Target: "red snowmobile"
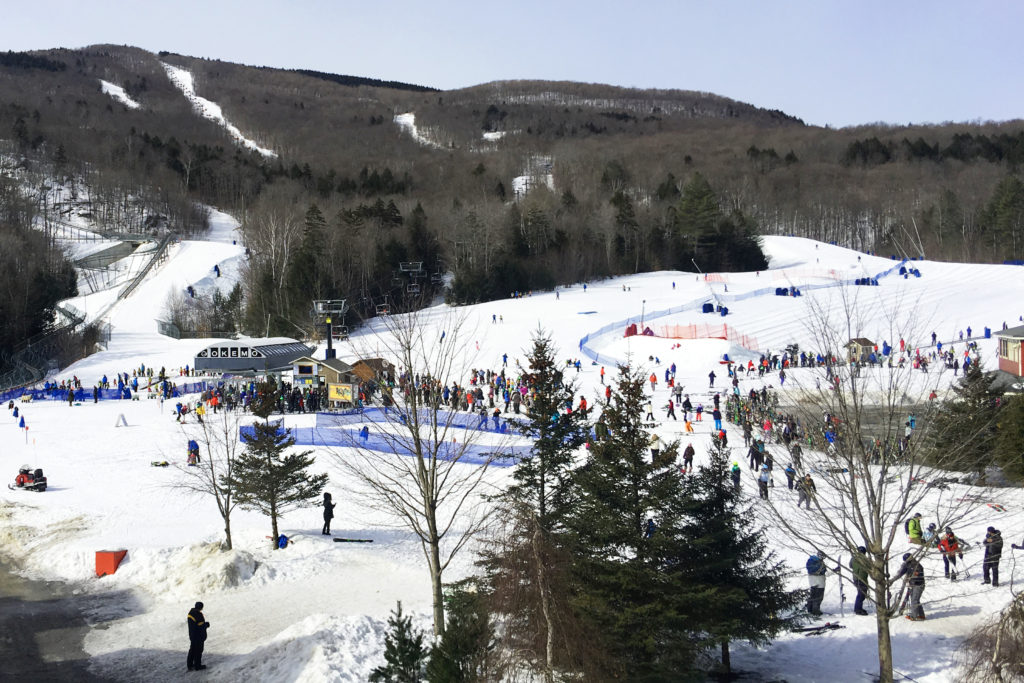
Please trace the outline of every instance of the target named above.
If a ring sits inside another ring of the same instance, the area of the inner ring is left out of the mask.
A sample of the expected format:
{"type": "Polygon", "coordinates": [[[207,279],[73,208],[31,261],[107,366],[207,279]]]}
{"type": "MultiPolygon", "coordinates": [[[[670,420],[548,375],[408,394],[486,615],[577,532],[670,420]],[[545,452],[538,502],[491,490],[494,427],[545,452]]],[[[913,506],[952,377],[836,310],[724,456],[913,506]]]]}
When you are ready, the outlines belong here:
{"type": "Polygon", "coordinates": [[[20,469],[14,485],[7,485],[10,490],[27,490],[39,492],[45,491],[47,487],[47,479],[43,474],[43,470],[39,468],[33,469],[28,465],[23,465],[20,469]]]}

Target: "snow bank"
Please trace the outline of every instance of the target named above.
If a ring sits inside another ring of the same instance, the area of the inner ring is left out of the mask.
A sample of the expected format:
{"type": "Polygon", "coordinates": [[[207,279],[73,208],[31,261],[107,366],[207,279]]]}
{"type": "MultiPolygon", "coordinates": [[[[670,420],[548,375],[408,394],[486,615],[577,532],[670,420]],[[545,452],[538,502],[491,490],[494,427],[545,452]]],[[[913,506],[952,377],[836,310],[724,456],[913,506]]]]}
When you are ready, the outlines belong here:
{"type": "Polygon", "coordinates": [[[141,108],[141,104],[131,98],[123,88],[100,78],[102,92],[109,95],[117,101],[131,109],[137,109],[141,108]]]}
{"type": "Polygon", "coordinates": [[[268,643],[218,669],[217,674],[223,680],[256,680],[266,683],[289,683],[337,681],[367,681],[372,670],[384,662],[382,655],[386,621],[365,616],[340,617],[318,614],[309,617],[284,630],[268,643]]]}

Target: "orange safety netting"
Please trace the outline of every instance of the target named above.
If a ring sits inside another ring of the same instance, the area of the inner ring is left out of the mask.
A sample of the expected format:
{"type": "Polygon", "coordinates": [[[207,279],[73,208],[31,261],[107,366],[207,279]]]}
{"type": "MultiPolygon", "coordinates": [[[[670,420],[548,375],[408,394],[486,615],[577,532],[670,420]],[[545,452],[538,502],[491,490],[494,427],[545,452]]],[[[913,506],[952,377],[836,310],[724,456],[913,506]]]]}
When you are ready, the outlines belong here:
{"type": "Polygon", "coordinates": [[[656,336],[675,339],[692,339],[713,338],[729,340],[745,348],[754,350],[758,348],[756,338],[741,333],[731,326],[726,324],[707,324],[665,325],[652,328],[656,336]]]}

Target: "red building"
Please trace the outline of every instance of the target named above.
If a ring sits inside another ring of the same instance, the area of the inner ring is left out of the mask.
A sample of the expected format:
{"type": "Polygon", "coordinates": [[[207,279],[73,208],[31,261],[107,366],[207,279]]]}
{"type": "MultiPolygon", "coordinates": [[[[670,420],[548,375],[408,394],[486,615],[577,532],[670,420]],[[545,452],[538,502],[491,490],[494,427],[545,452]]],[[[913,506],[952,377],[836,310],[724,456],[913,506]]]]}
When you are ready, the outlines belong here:
{"type": "Polygon", "coordinates": [[[1017,377],[1024,377],[1024,365],[1022,365],[1022,342],[1024,342],[1024,325],[1022,325],[997,332],[996,336],[998,340],[998,368],[1017,377]]]}

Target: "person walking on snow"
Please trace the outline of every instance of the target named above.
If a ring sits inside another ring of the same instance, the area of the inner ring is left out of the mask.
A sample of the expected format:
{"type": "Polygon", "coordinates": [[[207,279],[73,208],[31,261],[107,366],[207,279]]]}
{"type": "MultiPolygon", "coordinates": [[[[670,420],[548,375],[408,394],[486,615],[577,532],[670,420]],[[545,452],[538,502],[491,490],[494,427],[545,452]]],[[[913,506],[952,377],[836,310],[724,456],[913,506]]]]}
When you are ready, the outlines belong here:
{"type": "Polygon", "coordinates": [[[648,401],[645,406],[646,414],[646,419],[653,422],[655,418],[653,414],[653,406],[651,401],[648,401]]]}
{"type": "Polygon", "coordinates": [[[692,443],[688,443],[686,449],[684,449],[683,456],[684,463],[683,472],[688,473],[692,471],[693,463],[693,459],[695,454],[695,450],[692,443]]]}
{"type": "Polygon", "coordinates": [[[667,406],[667,414],[666,419],[670,416],[673,420],[677,420],[674,408],[674,403],[670,397],[667,406]]]}
{"type": "Polygon", "coordinates": [[[770,474],[767,464],[761,466],[760,473],[758,477],[758,489],[760,498],[764,500],[768,500],[768,491],[770,478],[770,474]]]}
{"type": "Polygon", "coordinates": [[[908,535],[910,543],[918,545],[924,545],[923,533],[921,523],[921,513],[916,513],[906,524],[906,531],[908,535]]]}
{"type": "Polygon", "coordinates": [[[196,602],[194,608],[189,611],[187,618],[190,646],[187,657],[187,671],[199,671],[207,668],[201,661],[208,629],[210,625],[205,619],[201,611],[205,605],[201,602],[196,602]]]}
{"type": "Polygon", "coordinates": [[[709,374],[709,388],[713,388],[714,383],[716,376],[713,370],[709,374]]]}
{"type": "Polygon", "coordinates": [[[324,523],[322,531],[322,535],[331,535],[330,525],[334,515],[334,509],[337,505],[332,502],[332,495],[325,491],[323,501],[323,515],[324,523]]]}
{"type": "Polygon", "coordinates": [[[810,474],[806,474],[804,478],[797,484],[798,494],[798,509],[806,500],[806,508],[810,510],[813,496],[816,492],[816,486],[810,474]]]}
{"type": "Polygon", "coordinates": [[[903,558],[903,563],[900,570],[893,579],[897,580],[904,576],[908,576],[908,597],[910,613],[906,618],[912,621],[924,621],[926,617],[920,600],[925,587],[925,579],[923,567],[910,553],[904,553],[903,558]]]}

